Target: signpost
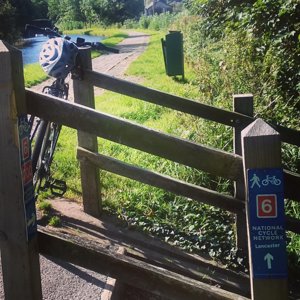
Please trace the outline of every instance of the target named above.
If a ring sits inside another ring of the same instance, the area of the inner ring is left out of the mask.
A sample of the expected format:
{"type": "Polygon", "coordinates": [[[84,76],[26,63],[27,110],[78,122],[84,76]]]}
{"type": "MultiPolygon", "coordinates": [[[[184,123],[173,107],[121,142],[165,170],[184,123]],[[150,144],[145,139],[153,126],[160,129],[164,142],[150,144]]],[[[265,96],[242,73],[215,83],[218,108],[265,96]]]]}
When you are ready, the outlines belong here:
{"type": "Polygon", "coordinates": [[[288,300],[286,243],[285,230],[284,200],[283,185],[283,174],[281,166],[281,148],[280,135],[271,127],[261,119],[257,119],[242,131],[242,146],[244,171],[246,186],[246,206],[248,234],[249,256],[251,288],[251,296],[253,300],[288,300]]]}
{"type": "Polygon", "coordinates": [[[26,113],[18,117],[19,140],[20,148],[20,160],[22,173],[23,193],[25,209],[27,229],[26,231],[27,235],[27,240],[31,239],[37,235],[37,227],[36,214],[35,199],[33,185],[33,180],[32,165],[31,156],[30,133],[30,127],[26,113]]]}
{"type": "Polygon", "coordinates": [[[283,173],[281,168],[274,169],[252,169],[248,170],[249,216],[249,223],[251,247],[253,270],[253,274],[254,278],[287,278],[287,266],[285,228],[284,204],[283,185],[283,173]]]}
{"type": "Polygon", "coordinates": [[[26,116],[22,56],[21,51],[11,47],[0,40],[0,102],[1,106],[0,113],[0,223],[0,243],[4,293],[6,299],[25,299],[38,300],[42,299],[40,271],[35,210],[35,205],[32,184],[32,176],[29,134],[29,129],[26,116]]]}

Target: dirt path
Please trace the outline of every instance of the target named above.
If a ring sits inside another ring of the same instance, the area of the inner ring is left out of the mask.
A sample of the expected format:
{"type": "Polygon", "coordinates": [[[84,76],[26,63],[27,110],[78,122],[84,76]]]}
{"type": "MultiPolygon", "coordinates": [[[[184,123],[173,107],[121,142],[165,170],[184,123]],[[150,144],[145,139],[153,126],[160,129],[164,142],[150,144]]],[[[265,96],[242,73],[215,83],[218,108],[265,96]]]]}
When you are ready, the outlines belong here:
{"type": "MultiPolygon", "coordinates": [[[[117,54],[105,54],[93,59],[92,63],[93,67],[93,70],[110,75],[115,77],[122,78],[127,77],[124,75],[127,69],[132,62],[139,57],[140,54],[144,52],[149,42],[149,36],[143,33],[137,32],[128,32],[129,36],[116,46],[121,52],[117,54]]],[[[49,79],[31,88],[42,93],[43,86],[50,85],[53,81],[53,79],[49,79]]],[[[72,81],[69,77],[67,80],[70,86],[69,93],[69,100],[73,102],[73,90],[72,81]]],[[[99,95],[103,93],[103,89],[95,88],[95,96],[99,95]]],[[[130,77],[130,80],[137,81],[137,78],[130,77]]]]}

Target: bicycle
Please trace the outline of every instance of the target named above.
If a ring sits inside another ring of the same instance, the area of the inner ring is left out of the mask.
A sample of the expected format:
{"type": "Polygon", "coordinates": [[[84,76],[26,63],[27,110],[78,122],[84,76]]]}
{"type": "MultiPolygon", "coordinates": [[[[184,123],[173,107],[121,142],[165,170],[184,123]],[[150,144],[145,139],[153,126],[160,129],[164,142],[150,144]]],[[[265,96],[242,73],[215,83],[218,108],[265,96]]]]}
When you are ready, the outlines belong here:
{"type": "MultiPolygon", "coordinates": [[[[32,25],[25,25],[25,31],[35,32],[37,34],[41,34],[49,36],[49,40],[43,45],[39,60],[42,67],[46,73],[52,77],[56,78],[51,85],[43,88],[42,92],[68,101],[69,85],[65,81],[68,75],[71,74],[73,78],[80,78],[80,59],[78,52],[78,47],[90,47],[97,50],[118,53],[118,49],[108,47],[101,43],[97,42],[87,42],[81,38],[77,38],[76,43],[71,41],[67,36],[63,38],[58,32],[48,28],[42,28],[32,25]]],[[[52,194],[56,196],[63,196],[67,189],[66,181],[54,179],[51,174],[50,167],[52,163],[56,147],[61,129],[61,125],[46,120],[42,120],[34,116],[29,116],[29,122],[31,129],[30,142],[34,144],[32,154],[33,185],[36,198],[41,190],[50,189],[52,194]]]]}
{"type": "Polygon", "coordinates": [[[277,176],[273,176],[267,175],[265,179],[263,180],[262,181],[262,185],[266,186],[270,184],[272,185],[276,185],[277,186],[281,184],[281,180],[277,178],[275,177],[277,176]]]}

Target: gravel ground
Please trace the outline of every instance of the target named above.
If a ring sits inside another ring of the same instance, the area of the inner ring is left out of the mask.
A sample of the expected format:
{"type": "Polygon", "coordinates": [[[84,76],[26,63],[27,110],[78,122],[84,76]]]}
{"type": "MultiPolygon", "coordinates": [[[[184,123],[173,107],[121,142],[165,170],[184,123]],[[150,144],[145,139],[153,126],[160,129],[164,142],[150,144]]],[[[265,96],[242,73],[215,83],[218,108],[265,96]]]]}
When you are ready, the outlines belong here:
{"type": "MultiPolygon", "coordinates": [[[[101,295],[106,284],[107,276],[99,274],[94,272],[72,264],[59,260],[41,255],[40,258],[41,275],[43,296],[43,300],[84,300],[91,299],[96,300],[101,300],[101,295]]],[[[5,299],[3,289],[2,276],[0,276],[0,300],[5,299]]],[[[30,299],[22,299],[26,300],[30,299]]]]}
{"type": "Polygon", "coordinates": [[[100,300],[102,291],[106,284],[107,276],[99,274],[75,265],[62,261],[48,257],[40,256],[41,272],[43,296],[43,299],[47,300],[70,299],[74,300],[91,299],[98,299],[100,300]]]}

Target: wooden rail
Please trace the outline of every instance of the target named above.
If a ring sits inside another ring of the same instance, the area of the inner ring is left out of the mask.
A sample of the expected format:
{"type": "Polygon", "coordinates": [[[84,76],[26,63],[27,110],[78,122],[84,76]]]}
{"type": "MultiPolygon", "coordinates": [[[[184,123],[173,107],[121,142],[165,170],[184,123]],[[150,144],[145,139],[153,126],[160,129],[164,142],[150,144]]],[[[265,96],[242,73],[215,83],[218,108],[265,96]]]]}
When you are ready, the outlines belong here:
{"type": "MultiPolygon", "coordinates": [[[[122,119],[105,114],[83,106],[64,101],[58,98],[43,94],[34,92],[28,89],[26,91],[26,100],[28,113],[36,115],[44,119],[49,120],[111,140],[141,150],[205,171],[221,176],[225,173],[224,177],[234,180],[240,178],[242,170],[242,161],[240,156],[231,154],[199,145],[158,132],[122,119]]],[[[109,159],[103,156],[93,154],[80,148],[79,153],[79,157],[83,158],[83,153],[92,161],[97,165],[124,176],[127,176],[158,187],[164,188],[179,195],[185,196],[234,212],[242,209],[240,200],[189,184],[155,173],[151,173],[140,168],[134,167],[113,159],[109,159]],[[132,175],[136,172],[143,173],[143,176],[132,175]],[[146,180],[146,176],[152,176],[146,180]]],[[[285,187],[286,197],[300,202],[300,196],[296,187],[299,185],[300,175],[285,171],[284,173],[287,181],[285,187]]],[[[295,232],[299,232],[297,225],[299,222],[292,218],[287,218],[287,229],[295,232]]]]}
{"type": "Polygon", "coordinates": [[[290,171],[286,170],[284,170],[284,182],[285,186],[284,187],[285,196],[287,199],[291,199],[300,202],[300,194],[299,190],[300,184],[300,174],[294,173],[290,171]]]}
{"type": "Polygon", "coordinates": [[[204,300],[244,300],[249,299],[242,296],[234,294],[195,280],[185,276],[148,264],[138,260],[97,247],[92,247],[91,243],[86,243],[82,240],[73,240],[69,235],[67,239],[62,236],[54,235],[48,232],[40,230],[38,237],[40,253],[48,255],[67,261],[102,274],[107,274],[116,279],[128,284],[169,299],[178,300],[186,299],[193,300],[203,299],[204,300]]]}
{"type": "MultiPolygon", "coordinates": [[[[184,98],[160,91],[120,79],[101,73],[96,72],[89,69],[84,69],[84,79],[93,85],[102,88],[118,93],[163,106],[213,121],[232,127],[241,126],[245,127],[254,121],[255,118],[235,112],[228,111],[207,105],[185,98],[184,98]]],[[[278,125],[270,125],[273,127],[281,134],[282,141],[295,145],[300,146],[300,132],[295,130],[278,125]]]]}
{"type": "Polygon", "coordinates": [[[80,105],[70,103],[55,97],[27,90],[26,93],[28,113],[33,114],[47,120],[51,120],[64,125],[93,134],[103,138],[171,160],[176,162],[230,179],[236,179],[242,176],[242,160],[240,156],[200,145],[159,132],[110,115],[93,110],[80,105]]]}
{"type": "MultiPolygon", "coordinates": [[[[107,114],[102,113],[86,107],[61,100],[61,99],[26,89],[26,101],[28,113],[38,116],[46,120],[50,120],[70,127],[90,133],[95,134],[100,137],[163,157],[167,159],[217,175],[234,180],[241,178],[242,174],[242,160],[240,156],[232,154],[200,145],[159,132],[107,114]]],[[[296,188],[300,183],[300,175],[285,170],[285,175],[288,180],[286,186],[285,190],[287,198],[300,201],[300,194],[296,188]]]]}
{"type": "Polygon", "coordinates": [[[244,206],[244,201],[225,195],[223,195],[214,191],[207,189],[172,178],[155,172],[131,165],[110,157],[96,153],[91,152],[83,148],[78,148],[77,153],[78,160],[82,160],[86,159],[101,169],[144,183],[172,192],[178,195],[184,196],[200,202],[209,204],[234,213],[243,210],[244,206]]]}
{"type": "MultiPolygon", "coordinates": [[[[231,196],[221,194],[211,190],[175,179],[152,171],[128,164],[119,160],[97,153],[94,153],[83,148],[79,147],[77,150],[77,158],[81,161],[86,160],[103,170],[122,176],[159,188],[163,189],[181,196],[187,197],[196,201],[207,204],[235,213],[241,212],[244,210],[245,202],[244,198],[238,199],[231,196]]],[[[293,232],[300,234],[300,220],[286,216],[287,229],[293,232]]]]}

